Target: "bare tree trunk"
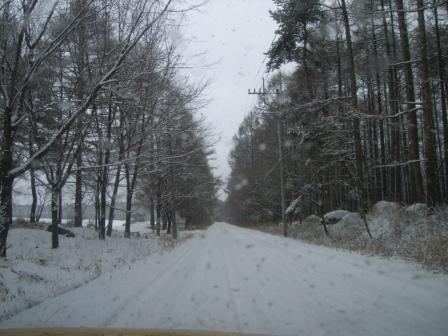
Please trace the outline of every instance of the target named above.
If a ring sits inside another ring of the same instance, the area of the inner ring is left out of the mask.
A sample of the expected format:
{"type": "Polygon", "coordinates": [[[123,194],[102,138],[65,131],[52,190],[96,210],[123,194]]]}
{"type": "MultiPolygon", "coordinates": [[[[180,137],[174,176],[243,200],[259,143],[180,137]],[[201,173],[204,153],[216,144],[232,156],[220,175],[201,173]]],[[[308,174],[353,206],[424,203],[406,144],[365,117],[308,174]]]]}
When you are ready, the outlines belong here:
{"type": "MultiPolygon", "coordinates": [[[[355,156],[357,176],[357,185],[359,196],[359,204],[362,212],[366,211],[364,183],[363,160],[364,162],[361,138],[359,116],[355,115],[353,118],[353,128],[355,147],[355,156]]],[[[358,114],[358,99],[357,94],[358,88],[356,80],[354,57],[352,45],[350,26],[345,0],[341,0],[341,5],[343,16],[348,54],[349,61],[350,83],[351,96],[353,112],[354,114],[358,114]]]]}
{"type": "MultiPolygon", "coordinates": [[[[133,196],[137,179],[138,169],[138,162],[135,162],[133,168],[132,178],[129,170],[130,168],[128,164],[125,164],[126,186],[126,193],[127,191],[126,200],[126,212],[125,231],[124,236],[129,239],[130,235],[131,216],[133,196]]],[[[136,155],[139,155],[140,150],[138,150],[136,155]]]]}
{"type": "Polygon", "coordinates": [[[154,232],[155,228],[155,213],[154,200],[152,196],[150,199],[150,226],[153,232],[154,232]]]}
{"type": "MultiPolygon", "coordinates": [[[[375,68],[375,83],[377,91],[376,98],[377,96],[377,109],[380,119],[379,123],[380,143],[377,142],[378,136],[377,132],[378,132],[376,123],[374,120],[373,131],[373,143],[375,155],[375,164],[382,164],[383,156],[381,155],[384,151],[383,127],[381,118],[383,115],[382,97],[381,88],[381,77],[379,63],[377,43],[376,41],[377,37],[376,36],[374,23],[372,18],[372,34],[374,50],[375,68]]],[[[377,200],[379,199],[383,199],[383,190],[382,186],[383,184],[382,178],[383,174],[383,169],[378,169],[375,173],[375,178],[376,182],[375,187],[377,200]]],[[[373,93],[374,95],[374,89],[372,89],[373,93]]]]}
{"type": "Polygon", "coordinates": [[[118,192],[120,178],[121,172],[121,166],[118,166],[116,171],[115,180],[113,188],[113,192],[111,198],[109,210],[109,216],[107,228],[107,236],[110,237],[112,233],[115,209],[116,204],[116,200],[118,192]]]}
{"type": "MultiPolygon", "coordinates": [[[[443,169],[443,152],[441,134],[440,130],[439,125],[435,125],[436,134],[437,154],[438,162],[441,162],[441,165],[440,170],[442,171],[443,169]]],[[[443,173],[441,172],[440,171],[439,178],[439,188],[441,195],[441,200],[445,194],[445,185],[443,173]]],[[[434,113],[435,120],[440,120],[438,113],[437,103],[435,95],[433,95],[433,99],[434,113]]],[[[434,92],[435,91],[435,87],[433,87],[434,92]]]]}
{"type": "Polygon", "coordinates": [[[95,188],[95,230],[98,231],[99,223],[99,206],[100,202],[99,197],[99,190],[100,186],[98,174],[95,188]]]}
{"type": "Polygon", "coordinates": [[[59,247],[58,231],[59,203],[59,191],[57,186],[53,184],[51,191],[51,205],[52,227],[52,248],[55,249],[59,247]]]}
{"type": "MultiPolygon", "coordinates": [[[[106,231],[106,214],[107,202],[106,198],[107,194],[107,189],[109,182],[109,168],[108,166],[110,162],[110,149],[108,144],[106,149],[104,163],[104,167],[102,168],[101,177],[100,214],[100,233],[101,239],[105,239],[106,231]]],[[[106,140],[109,145],[111,142],[111,129],[112,117],[111,112],[109,107],[109,110],[106,140]]]]}
{"type": "Polygon", "coordinates": [[[30,186],[31,190],[32,200],[30,211],[30,223],[35,223],[36,221],[37,198],[36,183],[35,172],[33,168],[31,168],[30,171],[30,186]]]}
{"type": "Polygon", "coordinates": [[[445,66],[442,52],[441,43],[439,23],[438,14],[438,8],[435,0],[433,0],[434,6],[434,13],[436,33],[437,50],[438,58],[439,71],[441,108],[443,128],[444,148],[443,156],[444,160],[445,176],[445,201],[448,201],[448,123],[446,98],[445,73],[445,66]]]}
{"type": "Polygon", "coordinates": [[[426,173],[427,195],[427,202],[430,206],[441,202],[441,197],[438,182],[438,169],[435,128],[432,99],[431,80],[429,72],[428,53],[424,7],[424,4],[423,0],[416,0],[418,11],[418,44],[420,48],[419,52],[421,61],[420,63],[420,67],[422,86],[423,110],[424,138],[424,144],[426,156],[426,173]]]}
{"type": "Polygon", "coordinates": [[[74,216],[74,226],[77,227],[82,227],[82,171],[79,169],[82,165],[82,153],[80,152],[77,156],[77,167],[78,169],[75,174],[75,193],[74,216]]]}
{"type": "Polygon", "coordinates": [[[62,209],[62,190],[61,188],[58,192],[58,216],[57,221],[58,219],[58,225],[61,225],[62,223],[62,214],[63,216],[62,209]]]}
{"type": "Polygon", "coordinates": [[[405,88],[407,102],[406,107],[409,112],[407,113],[408,135],[408,140],[409,160],[416,161],[410,167],[409,185],[410,187],[410,202],[419,202],[423,201],[424,190],[423,189],[423,181],[420,167],[420,157],[417,121],[417,115],[415,101],[414,81],[412,68],[408,34],[404,9],[403,0],[395,0],[397,12],[400,35],[401,54],[402,62],[404,62],[405,88]]]}
{"type": "MultiPolygon", "coordinates": [[[[1,197],[0,220],[0,257],[6,258],[6,253],[7,235],[12,222],[12,193],[14,178],[4,174],[1,178],[1,197]]],[[[3,166],[2,173],[7,172],[9,169],[3,166]]]]}
{"type": "Polygon", "coordinates": [[[165,204],[163,204],[162,207],[162,230],[167,230],[167,210],[165,204]]]}
{"type": "Polygon", "coordinates": [[[177,240],[178,238],[178,226],[177,228],[176,214],[175,201],[173,198],[172,203],[171,217],[172,229],[172,234],[173,238],[177,240]]]}
{"type": "Polygon", "coordinates": [[[126,201],[126,209],[125,224],[125,228],[124,237],[129,238],[130,236],[130,232],[132,204],[133,193],[131,190],[127,190],[126,201]]]}
{"type": "MultiPolygon", "coordinates": [[[[108,224],[107,229],[107,236],[111,237],[114,217],[116,202],[120,180],[121,172],[121,165],[118,165],[117,168],[114,184],[112,196],[110,201],[109,216],[108,224]]],[[[119,147],[118,162],[122,161],[124,153],[124,137],[122,132],[119,139],[119,147]]],[[[120,114],[120,124],[124,124],[123,118],[124,118],[123,114],[120,114]]]]}
{"type": "Polygon", "coordinates": [[[165,211],[165,215],[167,226],[167,233],[168,235],[171,234],[172,225],[172,221],[170,220],[172,220],[170,211],[168,209],[165,211]]]}
{"type": "MultiPolygon", "coordinates": [[[[12,65],[11,75],[9,76],[10,82],[6,89],[7,93],[10,98],[3,111],[2,117],[3,125],[2,129],[3,133],[1,149],[2,151],[0,165],[0,185],[1,189],[0,210],[0,257],[6,258],[6,251],[7,237],[12,220],[12,196],[14,177],[9,174],[13,166],[13,158],[12,154],[13,148],[13,135],[12,118],[14,106],[10,99],[17,94],[16,90],[19,80],[19,69],[25,34],[25,24],[18,34],[14,52],[14,61],[12,65]]],[[[28,9],[23,12],[27,13],[28,9]]]]}
{"type": "MultiPolygon", "coordinates": [[[[337,64],[337,69],[338,89],[338,98],[341,98],[343,94],[342,85],[342,70],[341,59],[340,44],[341,42],[339,38],[339,34],[337,31],[336,36],[336,44],[337,64]]],[[[338,110],[339,114],[342,114],[343,106],[341,101],[339,101],[338,104],[338,110]]]]}
{"type": "MultiPolygon", "coordinates": [[[[167,211],[169,216],[170,216],[170,220],[169,224],[171,229],[171,224],[172,226],[172,235],[175,240],[178,236],[178,232],[176,220],[176,208],[175,199],[176,187],[174,179],[174,173],[173,168],[171,163],[169,167],[170,181],[170,185],[171,183],[170,190],[170,205],[171,209],[167,211]]],[[[172,141],[170,133],[168,136],[169,142],[169,153],[171,157],[173,155],[172,146],[172,141]]],[[[251,129],[253,125],[253,120],[251,120],[251,129]]],[[[253,162],[253,155],[251,158],[252,164],[253,162]]]]}
{"type": "Polygon", "coordinates": [[[159,192],[157,195],[156,213],[156,232],[157,236],[160,236],[161,224],[161,195],[159,192]]]}
{"type": "MultiPolygon", "coordinates": [[[[86,32],[87,27],[87,23],[83,20],[74,31],[76,45],[75,49],[75,53],[77,57],[76,61],[78,70],[77,80],[79,81],[76,91],[77,98],[81,101],[85,99],[87,66],[88,58],[87,46],[88,40],[86,32]]],[[[75,174],[75,184],[74,227],[82,227],[82,183],[83,175],[80,168],[83,163],[82,151],[80,150],[76,158],[76,164],[78,169],[75,174]]],[[[76,0],[71,2],[71,8],[73,15],[77,15],[87,8],[87,4],[86,0],[76,0]]],[[[81,129],[82,127],[82,123],[79,119],[75,126],[81,129]]]]}
{"type": "Polygon", "coordinates": [[[104,240],[106,236],[106,228],[105,224],[106,216],[106,206],[107,184],[107,171],[105,174],[104,170],[108,168],[104,167],[102,169],[101,177],[100,181],[101,180],[99,196],[99,230],[99,239],[104,240]]]}

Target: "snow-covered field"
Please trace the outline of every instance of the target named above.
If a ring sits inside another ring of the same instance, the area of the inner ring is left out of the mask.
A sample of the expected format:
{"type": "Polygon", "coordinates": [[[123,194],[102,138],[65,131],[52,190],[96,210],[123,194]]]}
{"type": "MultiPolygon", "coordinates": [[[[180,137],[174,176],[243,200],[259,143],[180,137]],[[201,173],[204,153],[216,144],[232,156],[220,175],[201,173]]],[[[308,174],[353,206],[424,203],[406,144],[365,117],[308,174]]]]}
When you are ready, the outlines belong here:
{"type": "Polygon", "coordinates": [[[103,275],[81,287],[56,297],[0,323],[0,327],[49,327],[53,326],[200,329],[237,331],[279,335],[407,335],[446,335],[448,328],[448,276],[425,271],[414,264],[400,260],[361,255],[243,229],[219,222],[204,232],[196,232],[193,237],[168,253],[151,255],[131,265],[103,275]]]}
{"type": "MultiPolygon", "coordinates": [[[[129,266],[149,255],[166,250],[173,246],[173,242],[169,239],[160,239],[151,234],[146,234],[144,238],[124,239],[122,232],[114,232],[113,237],[103,241],[97,240],[97,234],[94,230],[86,228],[68,228],[76,234],[76,238],[68,238],[60,236],[60,248],[55,250],[51,249],[51,234],[41,229],[11,229],[8,238],[8,262],[2,261],[0,265],[0,321],[22,310],[78,287],[102,275],[124,266],[129,266]]],[[[134,232],[138,228],[143,230],[147,223],[142,223],[133,228],[134,232]]]]}
{"type": "MultiPolygon", "coordinates": [[[[139,222],[135,223],[131,223],[131,231],[139,232],[141,233],[145,233],[150,232],[149,226],[149,222],[139,222]]],[[[125,220],[114,220],[113,223],[113,230],[120,231],[124,231],[124,228],[125,220]]],[[[83,227],[93,226],[94,220],[90,219],[84,219],[83,222],[83,227]]],[[[42,218],[38,221],[41,223],[51,224],[51,218],[42,218]]],[[[66,219],[62,219],[62,223],[65,224],[70,221],[66,219]]]]}
{"type": "MultiPolygon", "coordinates": [[[[149,234],[153,233],[150,225],[149,221],[145,221],[141,222],[131,222],[131,233],[140,234],[149,234]]],[[[119,232],[125,232],[125,220],[113,220],[113,230],[119,232]]],[[[82,223],[83,227],[92,228],[94,227],[94,220],[90,219],[84,219],[82,223]]],[[[51,224],[51,218],[39,218],[39,224],[43,225],[47,225],[51,224]]],[[[72,221],[67,219],[62,219],[61,221],[64,226],[66,224],[72,221]]],[[[25,227],[28,223],[25,220],[25,227]]],[[[13,220],[17,220],[17,218],[13,218],[13,220]]],[[[70,229],[70,227],[67,228],[70,229]]],[[[107,221],[106,224],[107,226],[107,221]]]]}

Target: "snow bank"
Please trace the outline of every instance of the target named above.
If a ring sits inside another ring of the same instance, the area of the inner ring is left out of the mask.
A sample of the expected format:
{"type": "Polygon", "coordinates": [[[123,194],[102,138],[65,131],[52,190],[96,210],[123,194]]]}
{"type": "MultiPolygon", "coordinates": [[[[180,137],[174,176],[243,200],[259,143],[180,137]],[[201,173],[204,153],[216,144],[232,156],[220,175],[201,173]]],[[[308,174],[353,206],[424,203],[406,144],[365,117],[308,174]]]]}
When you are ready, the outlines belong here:
{"type": "Polygon", "coordinates": [[[153,235],[146,235],[147,238],[135,239],[128,239],[122,238],[122,234],[116,233],[105,241],[98,240],[96,231],[86,228],[69,228],[76,234],[74,238],[59,237],[60,241],[60,249],[51,250],[51,234],[41,229],[10,229],[8,237],[8,260],[0,265],[0,321],[22,310],[35,305],[47,299],[68,291],[94,279],[100,275],[135,262],[151,254],[162,251],[174,245],[171,240],[157,238],[153,235]]]}
{"type": "Polygon", "coordinates": [[[371,211],[366,217],[369,228],[373,238],[368,237],[363,221],[359,214],[341,210],[337,210],[327,213],[324,217],[327,223],[332,225],[326,225],[330,237],[325,237],[317,216],[311,216],[304,220],[302,225],[298,225],[294,229],[294,237],[308,242],[378,254],[387,255],[394,255],[419,261],[427,265],[448,271],[448,206],[436,207],[430,211],[426,205],[419,203],[404,207],[392,202],[380,201],[373,206],[371,211]]]}

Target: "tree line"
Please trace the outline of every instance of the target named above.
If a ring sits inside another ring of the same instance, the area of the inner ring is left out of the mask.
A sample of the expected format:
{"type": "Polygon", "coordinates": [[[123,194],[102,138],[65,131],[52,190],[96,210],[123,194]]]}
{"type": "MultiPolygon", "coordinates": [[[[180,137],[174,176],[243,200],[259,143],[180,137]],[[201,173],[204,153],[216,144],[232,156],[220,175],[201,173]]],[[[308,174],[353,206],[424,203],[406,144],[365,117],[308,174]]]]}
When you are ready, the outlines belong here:
{"type": "Polygon", "coordinates": [[[229,159],[232,171],[227,187],[229,195],[226,206],[229,218],[237,223],[246,223],[279,221],[285,212],[302,216],[309,214],[321,214],[337,208],[358,211],[363,215],[378,199],[407,203],[423,202],[431,206],[447,202],[448,192],[448,138],[446,62],[447,56],[447,28],[448,2],[435,0],[369,0],[363,1],[273,0],[277,8],[270,13],[278,26],[275,39],[267,52],[268,72],[279,69],[283,64],[292,63],[296,66],[291,75],[276,71],[265,88],[258,90],[260,98],[258,103],[244,120],[234,138],[234,147],[229,159]],[[282,205],[281,194],[285,199],[282,205]]]}
{"type": "Polygon", "coordinates": [[[100,240],[111,235],[114,215],[118,210],[125,213],[125,236],[129,237],[134,202],[144,202],[151,211],[151,225],[160,234],[161,221],[170,223],[169,231],[177,238],[176,210],[190,222],[209,223],[217,183],[207,159],[213,154],[210,134],[195,112],[203,106],[202,95],[205,84],[193,84],[179,72],[182,60],[169,36],[183,14],[192,8],[176,8],[173,0],[64,0],[51,2],[35,0],[4,0],[0,6],[0,106],[1,111],[0,200],[0,255],[6,258],[6,241],[13,214],[13,189],[15,180],[25,177],[29,179],[32,201],[30,221],[35,222],[39,206],[39,190],[45,188],[49,194],[52,216],[52,248],[59,247],[58,229],[62,216],[62,194],[69,184],[74,190],[74,226],[82,226],[84,200],[93,203],[96,211],[96,225],[100,240]],[[125,210],[116,207],[120,190],[124,190],[126,205],[125,210]]]}

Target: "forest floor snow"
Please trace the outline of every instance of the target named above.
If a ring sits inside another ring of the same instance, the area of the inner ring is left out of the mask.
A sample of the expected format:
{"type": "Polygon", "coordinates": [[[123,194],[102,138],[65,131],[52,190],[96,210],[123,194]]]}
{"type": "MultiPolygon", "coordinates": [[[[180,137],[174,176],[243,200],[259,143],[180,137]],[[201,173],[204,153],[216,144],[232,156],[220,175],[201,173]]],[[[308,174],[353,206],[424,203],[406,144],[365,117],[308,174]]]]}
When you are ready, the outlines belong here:
{"type": "Polygon", "coordinates": [[[81,287],[51,299],[1,322],[0,328],[21,327],[101,327],[222,330],[275,335],[445,335],[448,328],[448,277],[419,268],[416,264],[396,259],[366,256],[271,235],[257,231],[238,228],[224,223],[217,223],[204,232],[195,232],[192,238],[165,254],[153,254],[131,265],[103,275],[81,287]]]}
{"type": "Polygon", "coordinates": [[[154,234],[145,234],[145,237],[127,239],[123,238],[123,233],[114,231],[112,237],[104,241],[98,240],[95,230],[87,228],[70,228],[75,234],[75,238],[69,238],[59,235],[60,247],[56,249],[51,249],[51,233],[39,228],[35,229],[15,228],[10,230],[7,243],[8,261],[0,261],[0,321],[50,298],[60,295],[121,267],[129,266],[149,255],[171,249],[175,243],[170,237],[157,238],[154,234]]]}

